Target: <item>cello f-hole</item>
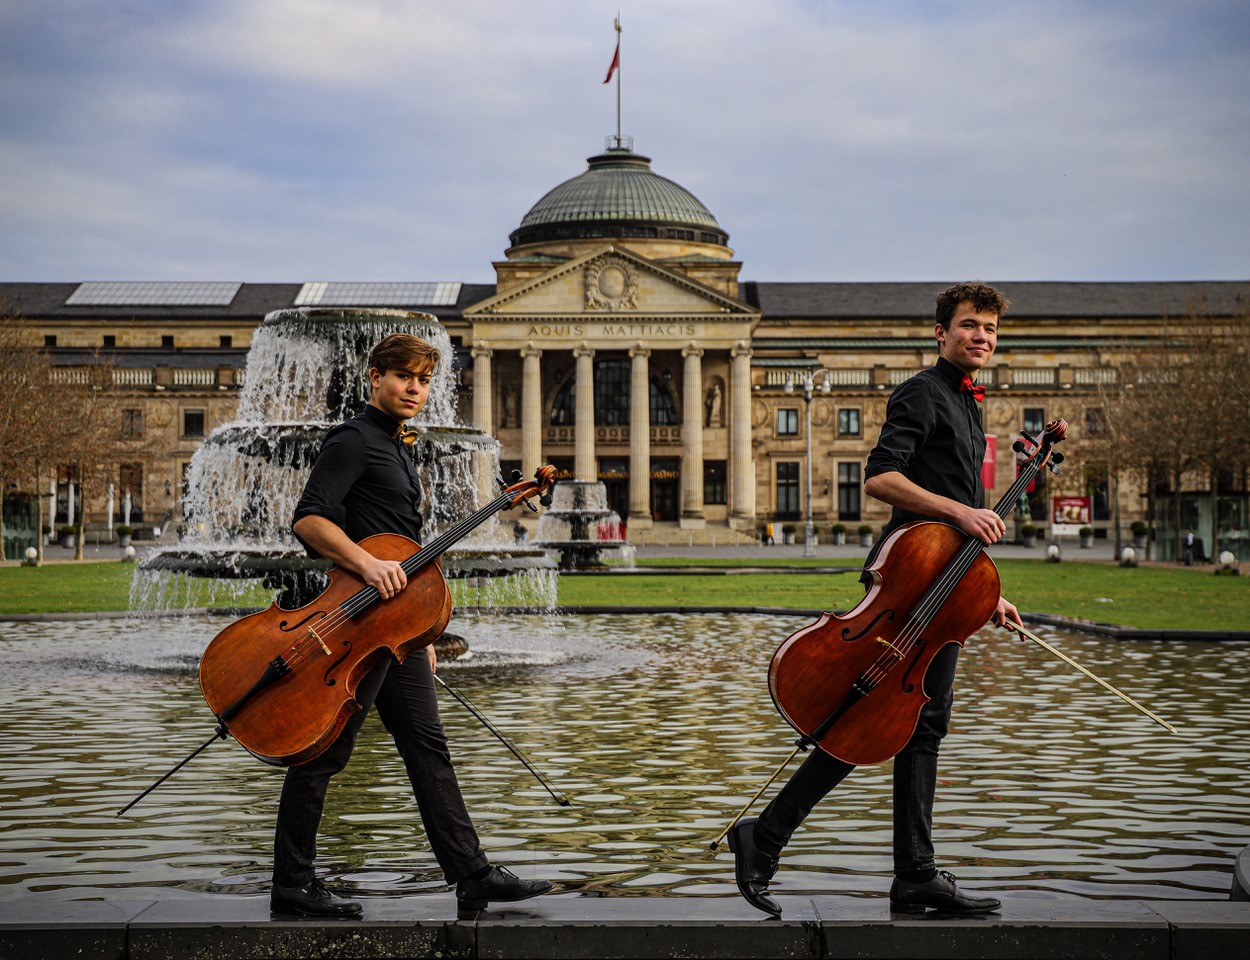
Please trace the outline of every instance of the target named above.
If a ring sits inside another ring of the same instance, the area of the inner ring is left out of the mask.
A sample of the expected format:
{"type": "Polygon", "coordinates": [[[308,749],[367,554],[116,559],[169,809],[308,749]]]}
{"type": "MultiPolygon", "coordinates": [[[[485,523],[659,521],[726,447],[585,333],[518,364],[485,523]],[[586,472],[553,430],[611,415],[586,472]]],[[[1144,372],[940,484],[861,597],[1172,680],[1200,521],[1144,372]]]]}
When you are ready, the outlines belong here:
{"type": "Polygon", "coordinates": [[[351,652],[353,646],[352,641],[349,639],[343,641],[344,652],[340,658],[335,661],[328,667],[323,676],[323,681],[326,687],[334,687],[338,681],[330,676],[335,670],[339,666],[347,659],[351,652]]]}
{"type": "Polygon", "coordinates": [[[922,637],[913,643],[913,648],[916,654],[900,679],[900,688],[903,693],[907,694],[911,694],[915,692],[915,686],[910,679],[913,671],[920,660],[927,643],[922,637]]]}
{"type": "Polygon", "coordinates": [[[278,629],[284,632],[288,632],[297,629],[315,618],[323,618],[327,615],[322,610],[318,610],[311,613],[303,619],[295,623],[291,623],[286,620],[280,621],[277,625],[278,629]]]}
{"type": "Polygon", "coordinates": [[[882,611],[875,617],[858,633],[851,636],[849,627],[844,627],[841,632],[842,634],[841,639],[846,642],[852,642],[860,639],[873,629],[880,620],[884,617],[889,622],[893,622],[894,618],[894,609],[888,608],[882,611]]]}

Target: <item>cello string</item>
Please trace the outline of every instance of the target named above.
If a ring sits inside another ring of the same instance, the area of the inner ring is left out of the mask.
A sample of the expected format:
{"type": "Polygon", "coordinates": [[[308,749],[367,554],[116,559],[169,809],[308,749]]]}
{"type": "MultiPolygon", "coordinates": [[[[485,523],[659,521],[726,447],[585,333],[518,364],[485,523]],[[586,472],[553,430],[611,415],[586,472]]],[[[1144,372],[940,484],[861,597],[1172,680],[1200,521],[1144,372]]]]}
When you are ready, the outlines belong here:
{"type": "MultiPolygon", "coordinates": [[[[983,548],[979,540],[970,537],[927,592],[896,639],[898,646],[894,648],[901,654],[904,647],[908,654],[916,646],[925,630],[970,569],[983,548]]],[[[1005,519],[1003,508],[1008,516],[1020,495],[1039,471],[1039,463],[1049,452],[1049,445],[1043,445],[1036,456],[1027,461],[1013,484],[995,507],[995,512],[1005,519]]],[[[877,684],[905,657],[885,653],[865,671],[865,676],[877,684]]]]}
{"type": "MultiPolygon", "coordinates": [[[[313,650],[322,645],[315,637],[327,638],[359,613],[371,606],[381,598],[381,594],[373,586],[367,586],[348,598],[320,623],[320,631],[310,631],[290,646],[291,656],[287,666],[293,667],[308,657],[313,650]]],[[[425,548],[405,559],[401,564],[407,576],[434,561],[451,546],[501,509],[516,502],[518,491],[506,491],[481,510],[455,525],[445,533],[436,538],[425,548]]]]}
{"type": "MultiPolygon", "coordinates": [[[[924,595],[895,639],[895,645],[886,644],[887,648],[876,661],[864,670],[862,676],[875,686],[917,646],[924,632],[970,569],[985,547],[977,538],[968,537],[965,542],[924,595]]],[[[1023,463],[1015,481],[993,509],[1004,521],[1011,512],[1024,490],[1048,460],[1052,444],[1043,436],[1034,455],[1023,463]]]]}

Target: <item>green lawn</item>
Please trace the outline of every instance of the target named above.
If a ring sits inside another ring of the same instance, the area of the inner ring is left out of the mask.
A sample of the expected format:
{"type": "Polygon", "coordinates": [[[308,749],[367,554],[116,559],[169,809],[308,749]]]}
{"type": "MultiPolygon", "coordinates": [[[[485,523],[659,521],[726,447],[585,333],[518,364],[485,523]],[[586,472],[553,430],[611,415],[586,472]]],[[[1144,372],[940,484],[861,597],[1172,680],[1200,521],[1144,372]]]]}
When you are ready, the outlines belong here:
{"type": "MultiPolygon", "coordinates": [[[[1214,576],[1211,567],[1143,567],[1129,570],[1109,563],[1048,563],[1043,560],[999,560],[1004,592],[1020,609],[1147,628],[1250,630],[1250,576],[1214,576]]],[[[558,602],[564,606],[756,606],[846,610],[863,595],[855,573],[779,572],[730,572],[699,575],[632,574],[561,577],[558,602]]],[[[55,563],[36,568],[13,566],[0,568],[0,614],[109,611],[127,608],[133,565],[119,562],[55,563]]],[[[702,567],[829,566],[830,561],[735,562],[665,561],[647,567],[698,566],[702,567]]]]}
{"type": "MultiPolygon", "coordinates": [[[[1005,595],[1021,610],[1094,620],[1148,629],[1250,629],[1250,576],[1215,576],[1211,567],[1153,567],[1123,568],[1110,563],[1050,563],[1040,560],[997,560],[1005,595]]],[[[642,574],[605,579],[585,576],[561,578],[558,601],[563,605],[623,605],[673,604],[695,606],[748,605],[847,610],[864,595],[856,572],[835,574],[790,572],[668,576],[642,574]]],[[[779,566],[830,566],[829,560],[767,564],[779,566]]],[[[699,560],[698,566],[719,566],[699,560]]]]}

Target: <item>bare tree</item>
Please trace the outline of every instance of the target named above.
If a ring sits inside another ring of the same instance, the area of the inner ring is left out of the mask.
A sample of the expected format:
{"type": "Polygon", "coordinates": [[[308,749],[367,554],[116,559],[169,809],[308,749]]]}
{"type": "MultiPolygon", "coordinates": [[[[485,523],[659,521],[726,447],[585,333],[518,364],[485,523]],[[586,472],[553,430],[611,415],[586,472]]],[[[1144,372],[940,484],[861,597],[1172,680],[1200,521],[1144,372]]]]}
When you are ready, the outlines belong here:
{"type": "MultiPolygon", "coordinates": [[[[30,491],[37,505],[37,530],[43,526],[43,511],[38,480],[41,466],[49,452],[50,437],[40,426],[50,406],[49,360],[38,341],[38,331],[25,316],[7,305],[0,306],[0,396],[5,400],[0,406],[0,490],[30,491]]],[[[0,514],[0,545],[3,545],[3,518],[0,514]]],[[[42,559],[42,538],[36,536],[40,559],[42,559]]]]}
{"type": "Polygon", "coordinates": [[[1223,478],[1234,476],[1239,468],[1243,470],[1250,455],[1250,403],[1246,381],[1250,376],[1250,314],[1230,319],[1215,318],[1197,310],[1186,325],[1185,352],[1189,359],[1185,380],[1186,403],[1194,420],[1192,439],[1194,465],[1204,473],[1211,496],[1210,537],[1208,541],[1212,556],[1218,548],[1219,526],[1219,492],[1223,478]]]}
{"type": "Polygon", "coordinates": [[[108,486],[116,472],[117,461],[127,448],[121,437],[121,402],[114,386],[114,365],[95,354],[85,366],[61,369],[57,374],[65,374],[66,395],[73,405],[79,427],[66,445],[62,460],[73,464],[80,485],[82,512],[76,539],[75,559],[83,560],[86,531],[87,506],[90,501],[105,502],[108,486]]]}

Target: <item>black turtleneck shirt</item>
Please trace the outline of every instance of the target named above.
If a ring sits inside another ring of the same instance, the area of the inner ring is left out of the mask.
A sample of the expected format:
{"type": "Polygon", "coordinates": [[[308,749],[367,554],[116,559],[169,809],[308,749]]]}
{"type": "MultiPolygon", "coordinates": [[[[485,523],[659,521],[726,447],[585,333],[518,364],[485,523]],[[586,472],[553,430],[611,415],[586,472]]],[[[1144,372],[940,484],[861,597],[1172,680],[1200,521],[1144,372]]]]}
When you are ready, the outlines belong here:
{"type": "MultiPolygon", "coordinates": [[[[409,448],[394,436],[401,424],[370,404],[362,413],[332,429],[324,440],[292,519],[292,524],[309,515],[322,516],[339,526],[355,542],[372,535],[382,533],[401,534],[418,541],[422,522],[419,510],[421,503],[420,483],[409,448]]],[[[318,555],[305,543],[310,555],[318,555]]]]}
{"type": "MultiPolygon", "coordinates": [[[[964,373],[942,357],[934,366],[915,375],[896,388],[887,405],[886,420],[878,440],[867,461],[865,480],[888,472],[898,472],[923,489],[970,506],[981,507],[984,493],[980,472],[986,446],[979,405],[971,393],[959,390],[964,373]]],[[[910,521],[936,519],[894,507],[885,534],[910,521]]]]}

